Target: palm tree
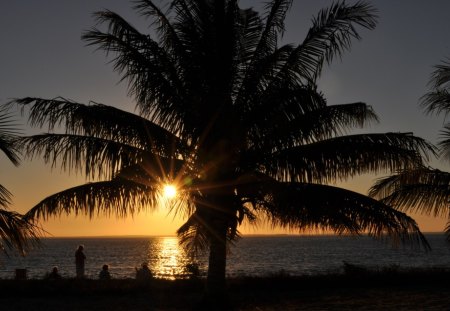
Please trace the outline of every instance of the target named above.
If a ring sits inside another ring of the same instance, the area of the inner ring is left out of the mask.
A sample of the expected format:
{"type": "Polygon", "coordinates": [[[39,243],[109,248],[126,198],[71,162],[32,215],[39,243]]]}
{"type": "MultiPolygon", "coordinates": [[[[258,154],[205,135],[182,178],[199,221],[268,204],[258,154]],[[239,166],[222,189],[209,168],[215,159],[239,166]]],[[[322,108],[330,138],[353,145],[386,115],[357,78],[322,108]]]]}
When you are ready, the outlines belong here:
{"type": "MultiPolygon", "coordinates": [[[[450,173],[430,167],[423,166],[413,169],[398,171],[397,174],[380,179],[374,184],[370,190],[370,196],[381,199],[387,204],[395,206],[404,211],[409,211],[437,217],[447,217],[448,221],[445,230],[447,234],[447,239],[450,243],[450,173]]],[[[429,83],[430,89],[421,99],[421,105],[427,114],[437,113],[437,115],[450,113],[450,61],[445,61],[441,64],[436,66],[429,83]]],[[[438,145],[440,157],[444,160],[450,160],[450,123],[446,123],[441,133],[442,138],[438,145]]]]}
{"type": "Polygon", "coordinates": [[[224,292],[227,242],[237,239],[239,226],[243,221],[253,222],[262,217],[269,220],[273,225],[299,231],[319,228],[340,233],[358,234],[365,232],[376,237],[387,236],[397,241],[426,243],[413,219],[371,198],[329,184],[364,173],[416,167],[421,163],[421,153],[427,153],[431,147],[423,140],[407,133],[391,133],[348,135],[349,130],[378,119],[371,107],[363,103],[328,105],[326,99],[317,89],[316,82],[324,65],[350,48],[351,40],[359,37],[356,26],[371,29],[376,25],[375,9],[362,1],[350,6],[341,1],[320,12],[302,43],[279,46],[279,39],[284,30],[284,20],[293,0],[276,0],[267,2],[263,17],[251,9],[240,9],[237,0],[172,0],[165,11],[149,0],[141,0],[134,6],[141,15],[150,19],[157,36],[143,34],[114,12],[104,11],[96,13],[97,19],[107,30],[94,28],[83,35],[84,40],[113,56],[114,67],[128,83],[130,96],[134,97],[139,114],[135,114],[97,103],[81,104],[62,98],[49,99],[31,98],[16,99],[13,103],[29,110],[29,121],[36,126],[48,126],[48,133],[24,138],[22,144],[30,157],[40,155],[54,166],[61,160],[62,168],[80,170],[91,182],[57,193],[43,200],[28,212],[28,218],[42,218],[67,213],[127,215],[156,206],[163,183],[175,183],[179,192],[179,204],[169,208],[183,211],[187,221],[177,230],[182,243],[191,250],[210,249],[206,292],[211,298],[224,292]],[[66,128],[64,133],[53,132],[60,124],[66,128]]]}
{"type": "MultiPolygon", "coordinates": [[[[22,254],[34,244],[38,241],[39,232],[39,228],[35,227],[30,221],[25,220],[21,214],[8,210],[8,207],[11,203],[12,195],[4,186],[0,185],[0,250],[5,251],[15,249],[19,250],[22,254]]],[[[19,158],[15,144],[17,130],[11,115],[7,112],[5,108],[0,108],[0,149],[9,160],[15,165],[19,165],[19,158]]]]}

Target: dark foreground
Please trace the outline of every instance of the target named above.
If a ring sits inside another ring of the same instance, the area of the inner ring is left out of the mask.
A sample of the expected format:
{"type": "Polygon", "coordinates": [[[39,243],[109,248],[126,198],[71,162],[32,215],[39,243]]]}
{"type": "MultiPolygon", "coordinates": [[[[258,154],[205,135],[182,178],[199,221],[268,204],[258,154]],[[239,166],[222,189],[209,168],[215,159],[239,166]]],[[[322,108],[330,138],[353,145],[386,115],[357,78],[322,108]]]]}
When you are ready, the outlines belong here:
{"type": "MultiPolygon", "coordinates": [[[[282,275],[259,278],[241,278],[228,280],[228,301],[226,309],[223,305],[207,308],[212,310],[314,310],[450,310],[450,270],[423,270],[405,271],[391,270],[372,272],[354,267],[349,267],[344,274],[294,277],[282,275]]],[[[156,310],[198,310],[203,291],[203,279],[169,281],[165,280],[153,280],[148,284],[139,284],[134,280],[114,280],[108,281],[67,279],[57,281],[35,280],[16,281],[12,280],[0,280],[0,310],[42,310],[51,311],[94,310],[98,311],[141,310],[151,311],[156,310]]]]}

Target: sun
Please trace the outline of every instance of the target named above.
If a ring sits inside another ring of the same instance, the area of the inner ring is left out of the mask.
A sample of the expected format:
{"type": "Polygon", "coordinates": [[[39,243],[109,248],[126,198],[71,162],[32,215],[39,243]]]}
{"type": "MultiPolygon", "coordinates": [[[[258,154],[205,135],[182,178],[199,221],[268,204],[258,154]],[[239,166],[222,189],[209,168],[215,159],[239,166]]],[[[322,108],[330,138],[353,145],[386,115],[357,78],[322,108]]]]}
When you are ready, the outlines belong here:
{"type": "Polygon", "coordinates": [[[170,199],[174,198],[177,194],[177,190],[175,186],[171,185],[164,185],[163,190],[163,196],[166,198],[170,199]]]}

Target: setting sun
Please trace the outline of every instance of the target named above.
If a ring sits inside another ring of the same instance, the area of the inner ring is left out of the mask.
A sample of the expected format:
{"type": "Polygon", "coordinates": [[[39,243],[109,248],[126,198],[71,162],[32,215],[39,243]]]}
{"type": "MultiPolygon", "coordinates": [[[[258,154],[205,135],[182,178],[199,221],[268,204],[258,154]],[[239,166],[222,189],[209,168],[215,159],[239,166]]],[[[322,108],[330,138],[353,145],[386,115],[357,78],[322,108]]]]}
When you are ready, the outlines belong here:
{"type": "Polygon", "coordinates": [[[170,199],[175,197],[177,193],[175,186],[171,185],[165,185],[163,189],[163,193],[165,198],[169,198],[170,199]]]}

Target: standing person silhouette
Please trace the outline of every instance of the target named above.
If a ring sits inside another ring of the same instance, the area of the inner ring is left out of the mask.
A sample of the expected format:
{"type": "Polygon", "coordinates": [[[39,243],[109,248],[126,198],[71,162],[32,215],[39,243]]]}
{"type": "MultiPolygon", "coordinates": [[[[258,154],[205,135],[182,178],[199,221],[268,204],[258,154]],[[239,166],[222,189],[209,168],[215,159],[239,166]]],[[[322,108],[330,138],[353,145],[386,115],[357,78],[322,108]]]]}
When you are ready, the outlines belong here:
{"type": "Polygon", "coordinates": [[[79,245],[78,248],[75,253],[76,274],[76,278],[81,279],[85,277],[84,275],[85,271],[85,263],[86,257],[84,253],[83,254],[84,247],[83,245],[79,245]]]}

